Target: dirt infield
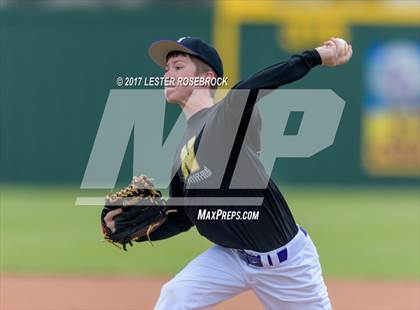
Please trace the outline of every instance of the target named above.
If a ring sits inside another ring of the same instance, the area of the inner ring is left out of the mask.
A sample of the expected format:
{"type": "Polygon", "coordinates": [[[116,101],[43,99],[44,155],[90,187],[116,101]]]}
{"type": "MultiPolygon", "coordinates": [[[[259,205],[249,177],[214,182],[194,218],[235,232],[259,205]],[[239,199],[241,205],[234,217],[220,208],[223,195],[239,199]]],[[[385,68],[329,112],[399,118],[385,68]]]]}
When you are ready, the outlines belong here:
{"type": "MultiPolygon", "coordinates": [[[[128,310],[151,309],[158,295],[161,285],[169,278],[95,277],[55,276],[47,277],[2,275],[0,279],[0,309],[6,310],[128,310]]],[[[334,309],[350,310],[357,309],[399,309],[403,310],[420,309],[420,282],[413,281],[397,282],[331,280],[327,282],[334,309]]],[[[211,309],[263,309],[252,292],[246,292],[228,301],[218,305],[211,309]]]]}

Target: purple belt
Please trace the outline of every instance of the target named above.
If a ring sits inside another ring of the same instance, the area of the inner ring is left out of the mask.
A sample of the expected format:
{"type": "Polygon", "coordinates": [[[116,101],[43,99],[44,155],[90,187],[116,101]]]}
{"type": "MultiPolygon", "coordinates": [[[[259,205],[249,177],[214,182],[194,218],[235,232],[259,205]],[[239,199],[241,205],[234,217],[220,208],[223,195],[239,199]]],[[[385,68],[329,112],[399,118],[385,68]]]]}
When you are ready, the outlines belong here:
{"type": "MultiPolygon", "coordinates": [[[[237,250],[237,254],[238,253],[240,258],[248,264],[251,265],[258,267],[263,267],[263,264],[261,259],[261,255],[256,255],[248,253],[244,250],[237,250]]],[[[276,253],[277,256],[280,263],[286,261],[288,257],[288,253],[287,248],[284,248],[276,253]]],[[[270,266],[274,265],[273,264],[271,256],[267,253],[267,259],[270,266]]],[[[304,229],[300,227],[300,229],[306,237],[307,233],[304,229]]]]}

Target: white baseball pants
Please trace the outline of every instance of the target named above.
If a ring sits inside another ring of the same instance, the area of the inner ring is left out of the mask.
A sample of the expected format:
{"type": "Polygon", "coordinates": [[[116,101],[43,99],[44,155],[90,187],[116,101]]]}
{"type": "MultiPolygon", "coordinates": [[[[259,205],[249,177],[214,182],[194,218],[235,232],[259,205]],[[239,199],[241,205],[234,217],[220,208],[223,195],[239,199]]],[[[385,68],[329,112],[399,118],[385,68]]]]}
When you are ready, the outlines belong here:
{"type": "MultiPolygon", "coordinates": [[[[270,265],[263,259],[264,266],[258,267],[248,264],[240,258],[236,250],[222,247],[217,245],[210,248],[193,260],[171,280],[162,287],[160,296],[155,306],[155,310],[176,310],[199,309],[217,304],[249,289],[253,290],[256,295],[266,309],[285,310],[320,310],[331,309],[326,286],[323,279],[317,251],[310,237],[299,230],[298,234],[285,246],[269,253],[275,253],[284,248],[288,248],[288,257],[286,261],[274,260],[275,255],[271,255],[270,265]]],[[[264,259],[266,253],[257,253],[264,259]]],[[[245,251],[254,254],[258,254],[252,251],[245,251]]]]}

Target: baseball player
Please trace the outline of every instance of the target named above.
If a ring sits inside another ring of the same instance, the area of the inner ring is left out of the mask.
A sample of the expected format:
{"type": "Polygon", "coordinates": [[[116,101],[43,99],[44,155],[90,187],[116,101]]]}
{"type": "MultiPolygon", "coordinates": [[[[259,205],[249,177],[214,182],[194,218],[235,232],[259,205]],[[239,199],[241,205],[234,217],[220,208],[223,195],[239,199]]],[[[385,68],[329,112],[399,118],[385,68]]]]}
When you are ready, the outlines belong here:
{"type": "MultiPolygon", "coordinates": [[[[236,84],[220,102],[215,103],[214,94],[216,86],[208,84],[198,86],[172,84],[165,87],[166,102],[178,104],[182,109],[187,120],[187,128],[174,157],[169,204],[172,199],[184,199],[185,203],[177,208],[178,212],[171,213],[164,224],[150,234],[150,240],[159,240],[168,238],[196,226],[199,233],[215,244],[192,261],[163,287],[154,309],[196,309],[215,305],[251,288],[266,309],[284,309],[303,310],[332,309],[323,279],[317,251],[308,233],[297,225],[279,189],[266,173],[259,157],[261,145],[259,136],[261,121],[256,104],[263,90],[272,90],[303,77],[314,67],[320,65],[335,66],[347,63],[353,54],[350,44],[343,53],[339,39],[332,38],[315,49],[291,56],[287,61],[275,64],[236,84]],[[231,197],[262,198],[260,204],[246,206],[229,202],[231,197]],[[199,206],[189,203],[195,199],[200,202],[199,206]],[[211,197],[207,206],[204,200],[211,197]]],[[[222,61],[214,48],[199,38],[185,37],[178,40],[161,40],[151,44],[149,54],[155,63],[165,69],[165,76],[174,80],[199,77],[206,82],[224,76],[222,61]]],[[[109,212],[104,221],[108,227],[113,227],[113,217],[121,211],[109,212]]],[[[171,259],[171,252],[166,259],[171,259]]]]}

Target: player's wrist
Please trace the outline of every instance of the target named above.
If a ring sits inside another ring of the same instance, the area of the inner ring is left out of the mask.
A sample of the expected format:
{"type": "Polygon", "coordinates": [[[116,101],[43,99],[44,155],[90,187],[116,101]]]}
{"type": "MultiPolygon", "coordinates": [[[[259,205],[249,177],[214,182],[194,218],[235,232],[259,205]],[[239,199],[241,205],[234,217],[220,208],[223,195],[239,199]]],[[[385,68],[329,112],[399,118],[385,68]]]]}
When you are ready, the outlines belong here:
{"type": "Polygon", "coordinates": [[[336,65],[336,61],[335,50],[333,50],[324,46],[320,46],[320,47],[315,48],[316,51],[319,55],[321,60],[321,64],[325,66],[334,66],[336,65]]]}
{"type": "Polygon", "coordinates": [[[321,56],[315,48],[310,52],[312,52],[313,58],[315,65],[322,65],[322,60],[321,56]]]}
{"type": "Polygon", "coordinates": [[[308,67],[312,68],[314,67],[322,64],[322,60],[320,55],[314,48],[313,50],[309,50],[305,51],[300,54],[297,54],[301,57],[308,67]]]}

